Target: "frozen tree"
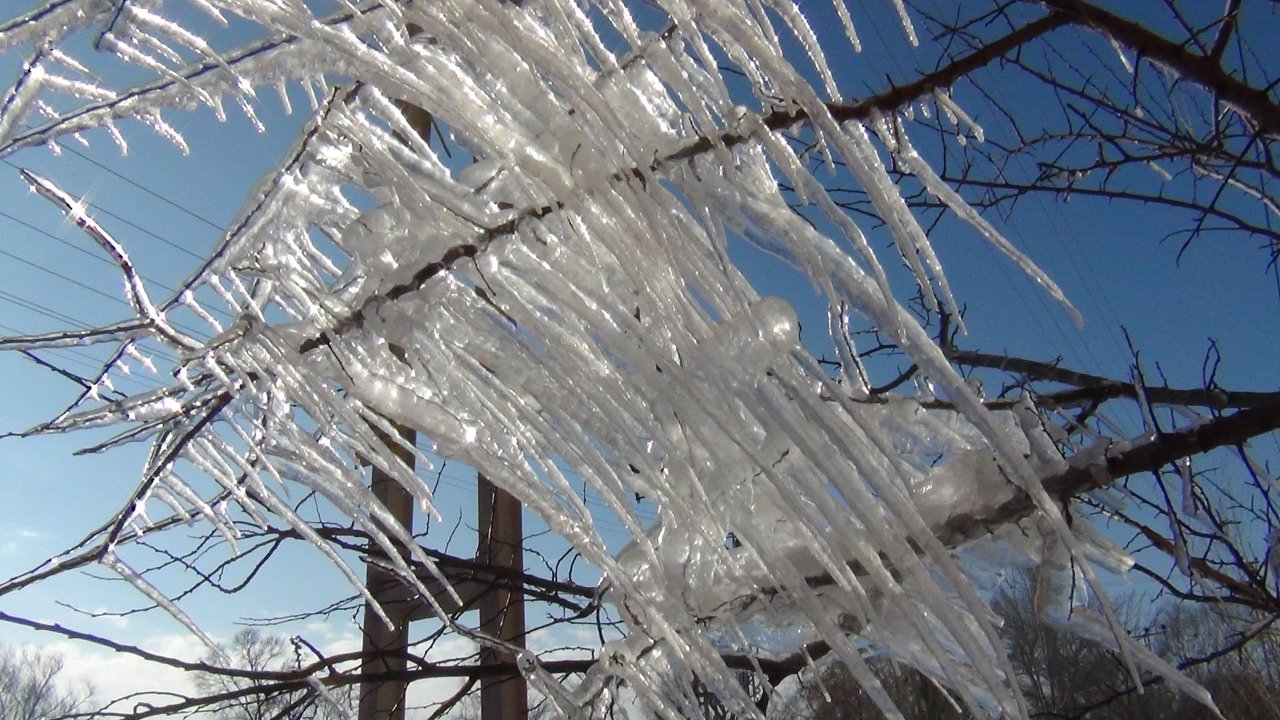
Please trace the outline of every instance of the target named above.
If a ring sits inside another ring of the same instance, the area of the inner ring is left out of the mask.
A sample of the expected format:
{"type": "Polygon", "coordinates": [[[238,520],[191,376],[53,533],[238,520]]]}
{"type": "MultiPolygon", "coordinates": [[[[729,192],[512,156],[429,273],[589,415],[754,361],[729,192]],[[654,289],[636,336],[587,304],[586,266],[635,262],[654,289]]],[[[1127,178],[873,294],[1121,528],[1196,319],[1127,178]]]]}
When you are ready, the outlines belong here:
{"type": "MultiPolygon", "coordinates": [[[[1035,577],[1017,571],[995,595],[992,605],[1006,622],[1003,629],[1011,662],[1034,717],[1080,718],[1125,720],[1210,718],[1213,712],[1159,684],[1146,684],[1142,693],[1134,692],[1120,659],[1093,643],[1038,621],[1034,607],[1035,577]]],[[[1210,689],[1224,717],[1274,717],[1279,687],[1271,658],[1276,639],[1273,631],[1257,624],[1258,613],[1240,615],[1228,604],[1194,604],[1176,601],[1153,607],[1148,595],[1115,598],[1120,618],[1138,639],[1210,689]]],[[[838,665],[826,667],[820,682],[810,682],[773,717],[850,719],[881,717],[865,694],[838,665]]],[[[908,720],[971,717],[961,709],[954,707],[928,678],[910,667],[881,660],[871,666],[908,720]]]]}
{"type": "MultiPolygon", "coordinates": [[[[210,672],[196,676],[196,688],[207,697],[223,698],[219,703],[210,702],[209,709],[220,720],[325,720],[342,717],[339,704],[326,702],[309,688],[291,693],[267,694],[257,692],[255,681],[236,675],[210,672]]],[[[232,666],[238,669],[253,672],[287,671],[300,665],[298,647],[285,638],[263,632],[256,628],[246,628],[235,635],[227,647],[206,657],[208,663],[217,664],[221,655],[230,657],[232,666]]]]}
{"type": "MultiPolygon", "coordinates": [[[[135,493],[100,531],[50,564],[0,585],[8,593],[92,561],[121,576],[207,641],[198,619],[136,559],[170,527],[199,521],[234,554],[301,538],[343,571],[370,612],[394,627],[407,617],[396,603],[417,602],[494,662],[389,664],[374,678],[479,677],[518,672],[552,709],[569,716],[602,715],[622,702],[663,717],[696,715],[707,692],[726,713],[760,718],[775,688],[818,663],[839,662],[884,714],[898,714],[868,661],[886,657],[917,669],[975,714],[1027,715],[987,593],[1007,564],[1035,566],[1038,617],[1116,653],[1135,683],[1158,677],[1212,708],[1208,694],[1126,634],[1100,591],[1099,572],[1126,570],[1131,558],[1078,518],[1075,497],[1172,464],[1196,507],[1187,456],[1237,446],[1280,425],[1277,395],[1151,387],[1141,373],[1116,381],[1041,363],[1005,364],[955,346],[965,319],[924,220],[938,210],[969,228],[1079,321],[1062,290],[967,199],[935,148],[982,146],[987,131],[963,108],[966,77],[1037,47],[1099,36],[1145,74],[1147,62],[1212,96],[1222,120],[1268,149],[1277,125],[1269,85],[1207,87],[1206,63],[1233,79],[1237,68],[1184,46],[1189,65],[1115,15],[1077,0],[1005,4],[953,27],[982,27],[976,41],[931,69],[856,98],[839,70],[880,58],[858,54],[869,22],[908,54],[937,48],[918,41],[918,15],[897,1],[867,20],[839,0],[823,6],[836,31],[811,25],[812,8],[783,0],[524,0],[305,2],[301,0],[54,0],[0,26],[0,50],[25,57],[0,111],[0,154],[14,158],[84,137],[125,144],[134,123],[187,146],[166,118],[196,105],[254,116],[262,87],[310,97],[314,115],[284,163],[255,188],[220,243],[175,294],[155,298],[108,226],[56,180],[23,170],[28,185],[59,208],[118,265],[132,316],[106,327],[6,338],[0,348],[27,354],[85,344],[110,348],[100,373],[81,378],[74,402],[28,434],[118,427],[94,452],[145,439],[152,446],[135,493]],[[604,577],[594,589],[466,560],[421,545],[366,477],[365,466],[431,515],[436,499],[424,478],[438,459],[463,461],[518,500],[604,577]],[[619,627],[587,660],[552,660],[462,619],[472,594],[441,590],[460,568],[502,592],[575,599],[567,612],[578,619],[605,612],[619,627]],[[732,259],[739,245],[767,252],[804,276],[827,307],[827,327],[801,329],[789,301],[762,295],[732,259]],[[83,39],[149,78],[118,87],[76,57],[83,39]],[[236,47],[187,29],[195,12],[259,33],[236,47]],[[1145,428],[1107,423],[1098,407],[1117,398],[1138,400],[1145,428]],[[964,368],[992,366],[1025,378],[985,396],[964,368]],[[123,394],[111,381],[127,371],[149,371],[166,382],[160,390],[123,394]],[[603,517],[626,528],[632,544],[613,553],[600,535],[603,517]],[[348,521],[318,522],[301,511],[299,489],[348,521]],[[398,597],[366,579],[363,562],[404,588],[398,597]],[[659,509],[656,524],[637,512],[638,497],[659,509]],[[1166,408],[1178,409],[1179,426],[1160,427],[1166,408]],[[885,377],[887,352],[906,364],[885,377]],[[587,505],[585,486],[607,509],[587,505]]],[[[239,670],[229,659],[175,666],[258,681],[264,695],[360,683],[352,659],[317,656],[293,670],[239,670]]],[[[1221,582],[1189,549],[1206,536],[1177,531],[1171,553],[1197,586],[1221,582]]],[[[115,712],[140,717],[201,708],[206,697],[115,712]]],[[[197,568],[207,557],[196,549],[164,562],[197,568]]],[[[1266,470],[1252,464],[1258,493],[1270,492],[1266,470]]],[[[63,629],[6,614],[5,620],[55,632],[63,629]]],[[[1241,190],[1273,213],[1269,194],[1241,190]]]]}
{"type": "Polygon", "coordinates": [[[90,704],[91,693],[88,687],[80,685],[70,686],[64,673],[64,660],[57,654],[28,647],[16,648],[0,647],[0,720],[49,720],[70,715],[82,711],[90,704]]]}

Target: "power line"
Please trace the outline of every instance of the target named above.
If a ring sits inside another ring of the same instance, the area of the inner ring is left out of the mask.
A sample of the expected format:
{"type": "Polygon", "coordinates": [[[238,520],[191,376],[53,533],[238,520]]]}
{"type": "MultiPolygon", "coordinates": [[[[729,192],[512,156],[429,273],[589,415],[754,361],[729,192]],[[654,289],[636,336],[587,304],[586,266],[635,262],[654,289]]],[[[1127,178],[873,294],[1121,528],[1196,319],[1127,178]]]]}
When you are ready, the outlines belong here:
{"type": "Polygon", "coordinates": [[[203,256],[172,241],[113,212],[95,203],[89,203],[89,206],[105,215],[154,239],[196,260],[204,260],[203,256]]]}
{"type": "MultiPolygon", "coordinates": [[[[44,229],[0,209],[0,216],[96,260],[115,267],[111,260],[80,247],[44,229]]],[[[161,242],[196,259],[203,259],[199,255],[95,203],[87,203],[88,206],[161,242]]],[[[169,285],[139,273],[139,276],[150,284],[160,288],[172,294],[177,294],[177,290],[169,285]]],[[[217,304],[205,309],[222,316],[225,319],[230,319],[232,314],[217,304]]],[[[13,167],[19,167],[4,159],[5,163],[13,167]]],[[[191,328],[184,328],[189,332],[193,332],[191,328]]]]}
{"type": "MultiPolygon", "coordinates": [[[[0,250],[0,255],[4,256],[62,280],[87,291],[103,297],[123,306],[132,309],[130,305],[123,299],[100,290],[90,285],[48,268],[41,264],[4,250],[0,250]]],[[[198,330],[180,323],[173,323],[173,326],[182,330],[187,333],[198,337],[207,334],[207,332],[198,330]]]]}
{"type": "MultiPolygon", "coordinates": [[[[450,473],[442,473],[438,475],[446,485],[455,490],[462,491],[474,491],[474,478],[467,476],[462,476],[450,473]]],[[[598,493],[589,490],[584,500],[584,504],[612,513],[613,511],[598,493]]],[[[653,522],[656,517],[637,508],[633,514],[643,522],[653,522]]],[[[602,518],[592,518],[603,522],[625,532],[625,527],[616,521],[602,518]]]]}
{"type": "Polygon", "coordinates": [[[157,199],[187,215],[221,232],[226,232],[226,228],[220,224],[188,208],[174,200],[107,166],[70,146],[66,146],[64,149],[100,169],[118,178],[128,184],[157,199]]]}
{"type": "MultiPolygon", "coordinates": [[[[36,301],[2,290],[0,290],[0,299],[29,311],[79,329],[91,329],[92,325],[76,318],[56,310],[36,301]]],[[[149,353],[170,363],[176,363],[178,359],[160,348],[147,346],[143,348],[149,353]]],[[[100,360],[80,351],[84,355],[91,358],[95,363],[102,364],[100,360]]],[[[12,332],[24,333],[9,326],[12,332]]]]}
{"type": "MultiPolygon", "coordinates": [[[[87,250],[52,233],[14,216],[0,209],[0,216],[67,247],[76,252],[112,267],[116,267],[115,263],[107,258],[87,250]]],[[[139,273],[139,276],[150,284],[172,293],[176,292],[175,289],[159,281],[150,278],[139,273]]]]}
{"type": "MultiPolygon", "coordinates": [[[[95,375],[101,372],[103,365],[101,361],[83,350],[78,348],[43,348],[38,352],[51,354],[59,357],[66,362],[73,363],[91,370],[95,375]]],[[[112,382],[116,382],[121,379],[130,381],[144,389],[156,389],[164,386],[156,379],[133,375],[118,375],[112,382]]],[[[25,334],[22,330],[8,324],[0,323],[0,328],[12,333],[20,335],[25,334]]],[[[0,292],[0,300],[26,307],[23,304],[9,297],[3,297],[9,293],[0,292]]],[[[25,307],[25,309],[42,314],[46,314],[38,308],[25,307]]]]}
{"type": "MultiPolygon", "coordinates": [[[[0,209],[0,216],[53,240],[77,252],[114,268],[117,267],[114,262],[103,256],[92,252],[55,235],[50,232],[14,216],[0,209]]],[[[154,279],[139,272],[139,276],[149,284],[164,290],[169,293],[174,294],[178,292],[174,287],[154,279]]],[[[216,313],[227,319],[232,317],[231,313],[218,305],[206,306],[206,310],[216,313]]],[[[192,332],[191,328],[187,328],[188,332],[192,332]]]]}
{"type": "MultiPolygon", "coordinates": [[[[162,243],[177,251],[185,254],[196,260],[203,260],[200,255],[155,232],[121,216],[97,203],[85,201],[85,205],[162,243]]],[[[13,168],[21,170],[21,166],[8,159],[4,159],[3,163],[13,168]]],[[[6,214],[5,216],[16,221],[41,232],[46,232],[6,214]]]]}
{"type": "MultiPolygon", "coordinates": [[[[221,232],[226,232],[225,227],[165,195],[71,147],[67,146],[65,150],[116,178],[192,218],[221,232]]],[[[88,206],[178,251],[197,259],[202,258],[198,254],[98,204],[89,202],[88,206]]],[[[116,302],[128,306],[123,300],[1,249],[0,253],[116,302]]],[[[37,303],[15,296],[5,298],[35,312],[85,327],[88,325],[37,303]]],[[[109,260],[88,252],[44,230],[0,210],[0,215],[32,230],[109,264],[109,260]]],[[[614,512],[597,493],[586,490],[583,496],[584,504],[610,513],[614,512]]],[[[464,491],[471,489],[468,479],[442,473],[442,480],[455,489],[464,491]]],[[[593,517],[593,522],[606,528],[631,535],[619,521],[602,517],[593,517]]],[[[640,508],[632,508],[636,519],[643,523],[656,522],[656,513],[645,512],[640,508]]],[[[154,285],[170,292],[177,292],[165,284],[147,279],[154,285]]],[[[3,161],[12,167],[19,167],[7,159],[3,161]]],[[[226,314],[221,308],[215,307],[216,311],[226,314]]],[[[189,333],[193,330],[177,325],[189,333]]]]}
{"type": "Polygon", "coordinates": [[[68,283],[127,307],[130,307],[124,300],[63,274],[48,268],[40,264],[5,250],[0,250],[0,254],[11,259],[62,280],[68,283]]]}
{"type": "Polygon", "coordinates": [[[61,322],[68,323],[76,327],[86,329],[91,326],[70,316],[50,308],[46,305],[30,300],[4,290],[0,289],[0,298],[28,310],[61,322]]]}
{"type": "MultiPolygon", "coordinates": [[[[107,173],[193,218],[221,232],[225,232],[225,227],[190,209],[178,202],[71,147],[64,147],[65,150],[107,173]]],[[[48,268],[41,264],[0,249],[0,254],[127,307],[128,303],[122,299],[48,268]]],[[[98,204],[89,202],[88,206],[178,251],[198,260],[203,259],[200,255],[98,204]]],[[[0,215],[20,225],[103,262],[112,264],[110,260],[84,250],[51,233],[1,210],[0,215]]],[[[52,310],[38,303],[18,298],[28,304],[27,309],[50,316],[52,310]],[[42,307],[45,311],[37,310],[31,305],[42,307]]],[[[177,293],[175,288],[141,275],[142,279],[170,293],[177,293]]],[[[195,336],[208,334],[175,321],[174,326],[195,336]]],[[[211,310],[229,318],[231,314],[215,305],[211,310]]],[[[155,355],[176,363],[174,358],[156,350],[155,355]]],[[[21,169],[12,161],[5,158],[4,163],[16,169],[21,169]]],[[[78,322],[61,313],[57,313],[63,321],[78,322]]],[[[79,323],[83,327],[89,327],[88,323],[79,323]]]]}

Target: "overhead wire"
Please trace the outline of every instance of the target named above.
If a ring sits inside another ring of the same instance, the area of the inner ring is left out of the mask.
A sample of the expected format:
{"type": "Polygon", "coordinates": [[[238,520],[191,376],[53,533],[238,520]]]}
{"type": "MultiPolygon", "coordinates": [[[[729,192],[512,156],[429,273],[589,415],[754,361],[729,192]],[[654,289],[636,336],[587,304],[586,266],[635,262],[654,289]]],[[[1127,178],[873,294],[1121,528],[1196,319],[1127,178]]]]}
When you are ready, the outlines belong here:
{"type": "MultiPolygon", "coordinates": [[[[221,226],[154,190],[72,148],[63,148],[108,173],[196,219],[209,224],[216,229],[223,230],[221,226]]],[[[88,202],[87,205],[120,222],[159,241],[176,250],[197,259],[201,256],[97,203],[88,202]]],[[[38,263],[0,249],[0,254],[55,276],[78,287],[110,299],[114,302],[128,306],[123,299],[102,291],[50,269],[38,263]]],[[[0,210],[0,215],[32,231],[54,240],[82,254],[86,254],[104,263],[113,264],[108,259],[90,252],[10,213],[0,210]]],[[[206,336],[209,331],[201,331],[184,324],[175,322],[175,327],[195,336],[206,336]]],[[[172,293],[177,292],[172,286],[141,275],[148,283],[172,293]]],[[[231,318],[230,313],[214,303],[209,309],[225,318],[231,318]]],[[[20,166],[5,158],[4,163],[16,169],[20,166]]]]}
{"type": "MultiPolygon", "coordinates": [[[[31,223],[23,220],[5,211],[0,210],[0,216],[25,228],[48,238],[80,254],[90,257],[96,261],[112,267],[116,267],[115,263],[102,255],[92,252],[31,223]]],[[[171,294],[179,292],[172,286],[152,278],[139,272],[138,275],[148,284],[159,288],[171,294]]],[[[216,304],[206,306],[206,310],[221,316],[225,319],[231,319],[232,315],[220,305],[216,304]]],[[[207,335],[209,331],[200,331],[181,323],[173,323],[178,327],[195,336],[207,335]]]]}
{"type": "Polygon", "coordinates": [[[40,303],[0,289],[0,298],[29,310],[60,322],[68,323],[75,327],[82,329],[89,329],[91,325],[40,303]]]}
{"type": "MultiPolygon", "coordinates": [[[[64,148],[99,168],[154,197],[215,228],[222,229],[218,224],[186,208],[177,202],[71,148],[64,148]]],[[[91,325],[35,301],[0,290],[0,298],[28,310],[85,329],[91,325]]],[[[1,254],[117,303],[127,306],[124,300],[43,266],[37,262],[0,250],[1,254]]],[[[82,248],[1,209],[0,216],[106,264],[111,265],[111,261],[82,248]]],[[[169,240],[91,201],[89,206],[192,257],[199,256],[169,240]]],[[[455,490],[474,491],[474,481],[452,474],[443,474],[443,481],[455,490]]],[[[620,522],[607,518],[594,518],[593,522],[620,533],[630,534],[620,522]]],[[[613,512],[596,493],[588,491],[583,499],[587,504],[601,510],[613,512]]],[[[645,523],[656,522],[656,515],[637,508],[635,512],[638,519],[645,523]]],[[[152,285],[174,293],[175,289],[161,282],[144,277],[152,285]]],[[[76,361],[83,365],[93,365],[95,360],[85,352],[76,361]]],[[[136,383],[145,385],[137,376],[125,376],[136,383]]],[[[6,158],[5,163],[13,167],[19,167],[6,158]]],[[[223,310],[215,306],[215,310],[225,314],[223,310]]],[[[171,356],[166,356],[170,361],[177,361],[171,356]]]]}
{"type": "MultiPolygon", "coordinates": [[[[1098,273],[1091,260],[1090,254],[1083,252],[1078,245],[1068,242],[1067,219],[1061,203],[1051,202],[1041,193],[1033,193],[1031,200],[1040,211],[1040,216],[1049,226],[1048,239],[1058,247],[1087,302],[1093,307],[1094,313],[1100,320],[1111,352],[1117,357],[1128,357],[1128,345],[1119,338],[1118,329],[1123,325],[1106,291],[1097,280],[1098,273]]],[[[1096,375],[1107,376],[1112,375],[1095,350],[1096,342],[1084,342],[1080,332],[1069,333],[1062,329],[1057,315],[1049,311],[1043,296],[1037,293],[1041,305],[1056,322],[1060,336],[1096,375]]],[[[1118,411],[1137,427],[1143,426],[1137,409],[1120,405],[1118,411]]],[[[1005,94],[1006,86],[996,85],[988,90],[992,96],[983,98],[988,105],[1005,94]]],[[[1014,236],[1022,235],[1015,230],[1014,236]]]]}
{"type": "Polygon", "coordinates": [[[226,232],[226,227],[190,209],[178,202],[157,191],[152,189],[70,146],[64,146],[63,149],[130,185],[187,215],[221,232],[226,232]]]}
{"type": "MultiPolygon", "coordinates": [[[[40,263],[25,258],[0,248],[0,255],[33,268],[86,291],[105,298],[115,303],[131,309],[130,305],[124,299],[98,289],[86,283],[49,268],[40,263]]],[[[207,331],[200,331],[180,323],[173,323],[173,326],[195,336],[202,336],[208,334],[207,331]]],[[[171,360],[177,360],[172,356],[166,356],[171,360]]]]}
{"type": "Polygon", "coordinates": [[[38,262],[20,256],[0,248],[0,255],[7,257],[15,261],[61,280],[69,284],[122,305],[129,307],[128,303],[122,299],[69,276],[49,268],[38,262]]]}
{"type": "MultiPolygon", "coordinates": [[[[167,246],[196,260],[203,260],[202,256],[195,252],[171,240],[108,209],[97,203],[89,201],[85,205],[167,246]]],[[[2,162],[11,167],[19,170],[24,169],[6,157],[2,162]]]]}
{"type": "MultiPolygon", "coordinates": [[[[87,330],[93,328],[91,324],[32,300],[4,290],[0,289],[0,300],[17,306],[29,311],[68,325],[74,328],[87,330]]],[[[65,350],[81,356],[97,364],[99,371],[103,363],[102,359],[93,356],[82,348],[65,348],[65,350]]],[[[148,353],[172,361],[176,359],[168,355],[163,350],[146,345],[143,350],[148,353]]],[[[6,325],[13,332],[20,334],[27,333],[6,325]]]]}
{"type": "MultiPolygon", "coordinates": [[[[455,491],[468,492],[475,492],[475,482],[474,475],[461,475],[451,472],[446,472],[438,475],[444,484],[455,491]]],[[[614,512],[597,493],[588,489],[583,502],[590,506],[610,513],[614,512]]],[[[594,517],[593,522],[604,525],[615,531],[631,535],[621,522],[610,518],[594,517]]],[[[634,515],[645,524],[649,524],[657,520],[656,512],[647,510],[643,508],[634,508],[634,515]]]]}
{"type": "MultiPolygon", "coordinates": [[[[220,232],[226,232],[225,227],[164,194],[93,158],[74,147],[64,146],[62,149],[110,175],[188,216],[203,223],[220,232]]],[[[202,256],[155,232],[97,203],[87,202],[88,206],[117,221],[179,252],[199,260],[202,256]]],[[[123,299],[102,291],[15,254],[0,250],[0,254],[50,274],[74,285],[123,305],[129,306],[123,299]]],[[[76,246],[51,233],[1,210],[0,215],[29,229],[83,253],[110,264],[111,261],[76,246]]],[[[208,335],[209,331],[201,331],[175,321],[174,326],[196,337],[208,335]]],[[[148,283],[172,293],[177,293],[173,287],[142,275],[148,283]]],[[[231,318],[231,313],[214,303],[207,309],[225,318],[231,318]]],[[[2,161],[10,167],[21,169],[16,163],[7,158],[2,161]]],[[[175,360],[169,355],[168,360],[175,360]]]]}
{"type": "MultiPolygon", "coordinates": [[[[1058,247],[1066,261],[1068,273],[1074,278],[1087,305],[1093,307],[1092,315],[1099,318],[1112,350],[1122,356],[1127,353],[1126,346],[1116,337],[1120,321],[1108,294],[1098,281],[1098,275],[1090,260],[1090,256],[1068,242],[1064,211],[1058,203],[1050,203],[1041,193],[1032,193],[1035,197],[1030,199],[1049,228],[1046,239],[1058,247]]],[[[1095,350],[1095,342],[1086,342],[1079,331],[1065,329],[1061,312],[1056,312],[1042,293],[1035,292],[1035,304],[1030,304],[1018,282],[1011,276],[1005,264],[993,256],[989,265],[995,265],[1040,330],[1041,335],[1049,346],[1066,348],[1093,373],[1105,376],[1111,375],[1095,350]]],[[[1005,97],[1009,84],[990,83],[983,86],[985,91],[979,95],[981,103],[986,105],[993,117],[1003,117],[999,106],[1009,107],[1005,97]]],[[[1027,223],[1020,222],[1003,229],[1005,233],[1025,247],[1027,243],[1022,229],[1027,223]]],[[[934,18],[945,17],[936,0],[931,0],[934,18]]],[[[986,130],[990,134],[997,129],[990,127],[986,130]]]]}
{"type": "MultiPolygon", "coordinates": [[[[89,369],[94,376],[102,370],[102,361],[83,350],[78,348],[48,348],[38,351],[59,357],[63,360],[89,369]]],[[[160,389],[164,385],[157,379],[142,375],[126,374],[113,377],[113,383],[122,379],[133,383],[146,390],[160,389]]],[[[0,301],[12,303],[21,306],[25,306],[21,299],[15,300],[6,293],[0,290],[0,301]]],[[[21,330],[5,323],[0,323],[0,329],[20,335],[25,333],[21,330]]],[[[45,312],[37,308],[28,308],[34,312],[45,312]]]]}
{"type": "MultiPolygon", "coordinates": [[[[0,216],[31,231],[48,238],[78,253],[104,264],[115,267],[115,263],[103,256],[92,252],[35,225],[19,218],[1,209],[0,216]]],[[[172,293],[176,291],[173,287],[139,273],[139,276],[150,284],[172,293]]]]}
{"type": "MultiPolygon", "coordinates": [[[[70,146],[63,146],[63,150],[168,206],[220,232],[226,232],[225,226],[156,190],[70,146]]],[[[125,217],[97,203],[88,201],[87,206],[177,251],[196,259],[202,259],[200,255],[125,217]]],[[[58,320],[87,328],[89,325],[41,304],[6,292],[0,297],[20,306],[58,320]]],[[[109,294],[22,257],[0,250],[1,254],[40,270],[81,288],[127,306],[123,299],[109,294]]],[[[0,215],[33,231],[53,239],[77,251],[109,264],[111,261],[78,247],[51,233],[1,210],[0,215]]],[[[441,476],[443,481],[455,490],[474,490],[474,480],[448,473],[441,476]]],[[[609,513],[614,512],[598,494],[586,488],[582,498],[587,505],[609,513]]],[[[630,536],[630,532],[617,520],[605,517],[594,517],[593,522],[609,530],[630,536]]],[[[647,525],[657,521],[656,511],[635,507],[633,511],[638,520],[647,525]]],[[[170,292],[176,292],[173,288],[163,283],[144,277],[151,284],[170,292]]],[[[229,318],[228,313],[215,305],[212,309],[229,318]]],[[[175,325],[196,335],[202,334],[181,325],[175,325]]],[[[4,163],[15,168],[19,166],[5,158],[4,163]]],[[[173,361],[177,360],[162,353],[154,353],[173,361]]],[[[136,382],[141,382],[136,376],[125,376],[136,382]]],[[[88,364],[92,360],[80,360],[88,364]]]]}

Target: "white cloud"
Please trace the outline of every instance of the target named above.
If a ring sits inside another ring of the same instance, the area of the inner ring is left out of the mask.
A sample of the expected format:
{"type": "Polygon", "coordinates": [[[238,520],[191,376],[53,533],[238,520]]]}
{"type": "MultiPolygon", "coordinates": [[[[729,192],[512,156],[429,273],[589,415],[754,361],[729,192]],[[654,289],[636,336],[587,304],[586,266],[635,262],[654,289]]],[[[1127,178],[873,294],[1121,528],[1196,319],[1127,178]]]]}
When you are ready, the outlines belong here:
{"type": "Polygon", "coordinates": [[[37,531],[25,528],[19,528],[17,529],[7,529],[0,532],[0,536],[3,540],[0,544],[0,554],[9,555],[18,553],[22,550],[26,541],[38,539],[44,536],[37,531]]]}
{"type": "MultiPolygon", "coordinates": [[[[172,695],[191,696],[194,692],[191,674],[179,669],[152,662],[131,654],[111,651],[68,641],[61,641],[45,647],[59,653],[64,659],[64,680],[73,683],[84,682],[93,687],[95,702],[98,706],[122,698],[129,698],[129,706],[139,701],[158,705],[171,703],[179,699],[172,695]]],[[[167,635],[153,638],[142,644],[151,652],[188,661],[198,660],[205,652],[204,646],[196,639],[180,635],[167,635]]]]}

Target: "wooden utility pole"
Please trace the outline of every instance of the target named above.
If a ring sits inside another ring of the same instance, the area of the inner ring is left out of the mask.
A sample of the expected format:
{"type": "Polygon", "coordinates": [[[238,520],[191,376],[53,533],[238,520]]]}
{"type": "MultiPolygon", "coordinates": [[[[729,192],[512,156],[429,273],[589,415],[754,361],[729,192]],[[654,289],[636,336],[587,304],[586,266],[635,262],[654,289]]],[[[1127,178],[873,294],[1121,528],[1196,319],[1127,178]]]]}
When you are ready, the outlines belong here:
{"type": "MultiPolygon", "coordinates": [[[[450,613],[476,608],[481,632],[516,647],[524,647],[525,618],[523,593],[510,587],[512,573],[523,573],[523,550],[522,507],[518,499],[477,474],[478,522],[477,564],[495,569],[477,576],[473,571],[445,573],[463,601],[458,606],[441,587],[434,598],[450,613]]],[[[397,626],[389,629],[368,605],[364,611],[362,675],[402,674],[407,668],[410,621],[434,616],[429,604],[414,596],[401,578],[371,563],[367,571],[367,588],[397,626]]],[[[528,720],[528,683],[520,672],[481,677],[481,720],[528,720]]],[[[358,720],[404,720],[407,682],[391,677],[362,682],[358,720]]],[[[372,492],[407,530],[412,527],[413,498],[402,486],[376,467],[372,472],[372,492]]],[[[480,654],[482,664],[497,663],[515,664],[515,651],[482,647],[480,654]]],[[[388,442],[408,465],[413,462],[411,453],[388,442]]],[[[404,437],[412,441],[413,431],[401,430],[404,437]]],[[[432,588],[436,579],[427,577],[422,579],[432,588]]]]}
{"type": "MultiPolygon", "coordinates": [[[[390,629],[367,603],[364,611],[361,674],[403,673],[407,669],[409,619],[413,611],[412,604],[395,601],[404,595],[404,584],[402,580],[373,563],[367,566],[366,587],[396,625],[390,629]]],[[[387,679],[361,682],[357,720],[404,720],[407,681],[387,679]]],[[[413,525],[413,497],[403,486],[375,465],[371,472],[371,492],[390,512],[401,526],[411,532],[413,525]]],[[[410,467],[414,465],[414,453],[389,438],[385,438],[385,445],[410,467]]],[[[413,430],[398,426],[401,437],[411,446],[417,437],[413,430]]]]}
{"type": "MultiPolygon", "coordinates": [[[[401,674],[407,669],[410,621],[431,616],[431,606],[420,598],[410,598],[406,583],[376,565],[368,565],[366,587],[395,624],[390,630],[367,604],[363,617],[362,675],[401,674]]],[[[501,571],[478,579],[475,574],[446,576],[462,599],[462,605],[457,605],[442,587],[435,599],[448,613],[477,607],[482,632],[516,647],[524,647],[525,624],[523,592],[499,588],[501,571]]],[[[522,507],[519,500],[477,474],[478,515],[477,562],[523,574],[522,507]]],[[[518,671],[511,674],[481,678],[482,720],[526,720],[528,716],[527,682],[518,671]]],[[[404,720],[407,681],[388,678],[362,682],[357,720],[404,720]]],[[[371,490],[405,529],[413,532],[413,496],[398,483],[375,467],[372,471],[371,490]]],[[[407,103],[397,103],[405,118],[422,139],[429,141],[433,118],[429,112],[407,103]]],[[[482,647],[481,663],[515,663],[514,652],[482,647]]],[[[390,438],[384,438],[386,446],[411,468],[414,463],[413,453],[390,438]]],[[[411,447],[417,437],[412,430],[397,425],[398,431],[411,447]]],[[[405,350],[393,345],[390,350],[403,362],[405,350]]],[[[434,593],[435,577],[421,578],[434,593]]],[[[409,26],[410,34],[417,34],[418,28],[409,26]]],[[[379,549],[370,547],[371,555],[379,549]]]]}
{"type": "MultiPolygon", "coordinates": [[[[523,555],[522,506],[516,498],[477,474],[479,543],[477,549],[477,562],[523,573],[523,555]]],[[[518,647],[524,647],[525,623],[523,594],[516,590],[495,587],[479,599],[480,628],[483,633],[518,647]]],[[[526,720],[528,713],[527,681],[519,671],[508,674],[481,677],[481,720],[526,720]]],[[[481,648],[481,663],[516,662],[516,652],[492,648],[481,648]]]]}
{"type": "MultiPolygon", "coordinates": [[[[381,606],[395,626],[389,629],[367,602],[364,610],[361,672],[363,676],[402,673],[407,669],[410,619],[422,602],[405,602],[406,585],[399,578],[370,562],[367,569],[366,585],[371,597],[381,606]]],[[[408,684],[404,679],[385,679],[378,681],[366,680],[361,683],[357,720],[405,720],[405,700],[408,684]]],[[[413,526],[413,496],[391,477],[374,466],[371,471],[371,490],[376,499],[384,505],[398,523],[411,535],[413,526]]],[[[407,448],[391,438],[382,437],[384,444],[411,469],[416,462],[411,448],[416,441],[416,432],[397,423],[396,430],[406,442],[407,448]]],[[[429,140],[433,117],[423,109],[401,102],[400,107],[412,129],[425,140],[429,140]]],[[[388,348],[399,361],[408,364],[404,348],[393,344],[388,348]]],[[[371,543],[370,552],[378,551],[371,543]]]]}

